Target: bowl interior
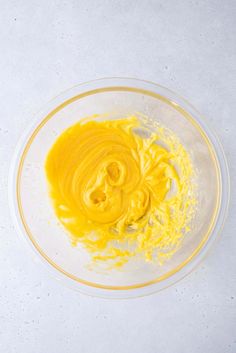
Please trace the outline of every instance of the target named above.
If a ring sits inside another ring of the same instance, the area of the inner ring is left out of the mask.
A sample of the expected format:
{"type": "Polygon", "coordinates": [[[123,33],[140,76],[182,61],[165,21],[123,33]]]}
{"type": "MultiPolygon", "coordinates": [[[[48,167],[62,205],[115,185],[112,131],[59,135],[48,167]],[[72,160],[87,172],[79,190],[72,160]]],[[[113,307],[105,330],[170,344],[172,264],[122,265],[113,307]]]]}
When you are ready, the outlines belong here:
{"type": "Polygon", "coordinates": [[[197,253],[208,237],[214,224],[219,204],[219,170],[214,152],[210,142],[196,121],[182,108],[172,101],[158,94],[140,89],[125,87],[107,87],[80,94],[63,102],[46,116],[42,116],[41,121],[30,137],[22,155],[17,178],[18,204],[20,215],[30,240],[45,259],[58,270],[81,283],[85,282],[93,286],[124,288],[139,286],[155,281],[163,280],[175,272],[183,266],[197,253]],[[44,167],[45,157],[56,138],[68,127],[85,117],[97,114],[114,119],[126,116],[135,113],[143,114],[156,120],[173,131],[179,137],[192,159],[197,174],[198,192],[198,205],[191,232],[186,235],[182,246],[171,259],[162,265],[146,263],[137,259],[131,261],[121,269],[106,270],[90,266],[90,258],[85,250],[79,246],[75,247],[71,246],[68,235],[55,216],[48,193],[44,167]]]}

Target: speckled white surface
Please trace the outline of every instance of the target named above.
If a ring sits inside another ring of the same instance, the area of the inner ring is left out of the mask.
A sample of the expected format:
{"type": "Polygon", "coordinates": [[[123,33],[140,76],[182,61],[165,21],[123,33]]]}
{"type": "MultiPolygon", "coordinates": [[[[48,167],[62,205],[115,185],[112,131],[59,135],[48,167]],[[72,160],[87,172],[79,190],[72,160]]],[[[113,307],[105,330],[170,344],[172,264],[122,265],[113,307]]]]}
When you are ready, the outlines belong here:
{"type": "Polygon", "coordinates": [[[236,4],[235,0],[178,0],[152,1],[140,0],[118,1],[104,0],[70,1],[0,0],[0,75],[1,79],[0,100],[1,104],[0,145],[0,185],[1,189],[0,210],[0,353],[40,353],[44,352],[57,353],[131,353],[195,353],[199,352],[236,353],[236,195],[235,191],[236,173],[236,143],[235,96],[236,28],[235,24],[236,4]],[[229,162],[232,187],[232,197],[229,216],[220,240],[206,260],[189,276],[174,286],[158,294],[139,299],[115,301],[92,298],[76,293],[50,278],[43,268],[33,261],[30,253],[20,241],[12,225],[7,205],[7,186],[9,162],[18,139],[31,121],[33,114],[58,93],[78,83],[104,76],[131,76],[155,81],[182,94],[198,108],[217,132],[224,146],[229,162]]]}

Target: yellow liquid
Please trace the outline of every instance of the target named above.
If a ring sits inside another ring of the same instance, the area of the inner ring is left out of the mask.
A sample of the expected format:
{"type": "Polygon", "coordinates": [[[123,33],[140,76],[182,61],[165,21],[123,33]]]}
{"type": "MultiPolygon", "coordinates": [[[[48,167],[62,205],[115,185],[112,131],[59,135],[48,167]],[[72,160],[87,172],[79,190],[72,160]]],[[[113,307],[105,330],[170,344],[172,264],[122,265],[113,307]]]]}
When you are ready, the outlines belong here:
{"type": "Polygon", "coordinates": [[[123,119],[99,121],[94,120],[90,121],[84,120],[72,126],[60,135],[52,147],[48,154],[45,167],[51,196],[56,215],[63,225],[68,231],[73,245],[80,243],[91,253],[93,259],[97,261],[108,261],[120,267],[132,257],[138,255],[149,261],[157,259],[160,263],[171,257],[178,248],[185,234],[190,230],[189,226],[194,212],[195,199],[192,183],[193,171],[191,161],[186,151],[174,134],[158,126],[151,132],[135,115],[123,119]]]}

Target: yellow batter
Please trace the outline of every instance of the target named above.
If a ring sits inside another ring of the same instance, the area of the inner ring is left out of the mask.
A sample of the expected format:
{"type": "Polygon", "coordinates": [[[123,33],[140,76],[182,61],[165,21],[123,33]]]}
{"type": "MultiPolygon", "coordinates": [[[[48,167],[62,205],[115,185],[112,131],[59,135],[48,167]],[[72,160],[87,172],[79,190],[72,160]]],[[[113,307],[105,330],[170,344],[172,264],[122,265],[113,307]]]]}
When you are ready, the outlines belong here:
{"type": "Polygon", "coordinates": [[[184,148],[173,133],[162,128],[156,126],[153,133],[135,116],[131,116],[123,119],[99,121],[95,119],[82,121],[72,126],[60,135],[49,152],[46,161],[46,173],[50,188],[50,193],[56,214],[62,224],[69,232],[73,246],[80,242],[92,255],[93,259],[100,261],[112,261],[117,266],[122,265],[133,256],[140,255],[148,261],[157,258],[160,263],[172,256],[179,246],[184,235],[189,229],[189,225],[193,214],[195,201],[192,183],[192,167],[190,159],[184,148]]]}

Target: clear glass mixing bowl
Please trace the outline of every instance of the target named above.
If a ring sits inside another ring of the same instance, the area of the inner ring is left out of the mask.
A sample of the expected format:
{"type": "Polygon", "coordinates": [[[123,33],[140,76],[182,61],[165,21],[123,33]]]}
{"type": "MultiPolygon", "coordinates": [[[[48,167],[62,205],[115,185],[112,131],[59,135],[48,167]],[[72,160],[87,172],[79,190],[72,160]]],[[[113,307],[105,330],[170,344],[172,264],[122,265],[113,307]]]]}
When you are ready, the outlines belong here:
{"type": "Polygon", "coordinates": [[[185,100],[166,88],[153,83],[134,79],[120,78],[107,78],[85,83],[72,88],[53,99],[37,116],[36,121],[20,142],[15,155],[10,174],[10,204],[15,223],[19,231],[35,251],[35,253],[55,276],[72,287],[88,294],[113,298],[126,297],[132,297],[149,294],[167,287],[183,277],[196,266],[207,252],[219,233],[223,225],[228,205],[229,195],[229,180],[227,164],[221,145],[216,137],[203,120],[200,114],[185,100]],[[146,263],[144,261],[132,262],[121,269],[98,271],[89,267],[90,257],[81,247],[72,247],[66,232],[55,217],[48,194],[44,168],[45,158],[51,146],[57,137],[67,128],[82,118],[96,114],[107,115],[113,118],[118,118],[138,112],[157,120],[176,134],[190,154],[198,175],[199,201],[192,231],[185,236],[182,246],[169,261],[162,265],[146,263]]]}

